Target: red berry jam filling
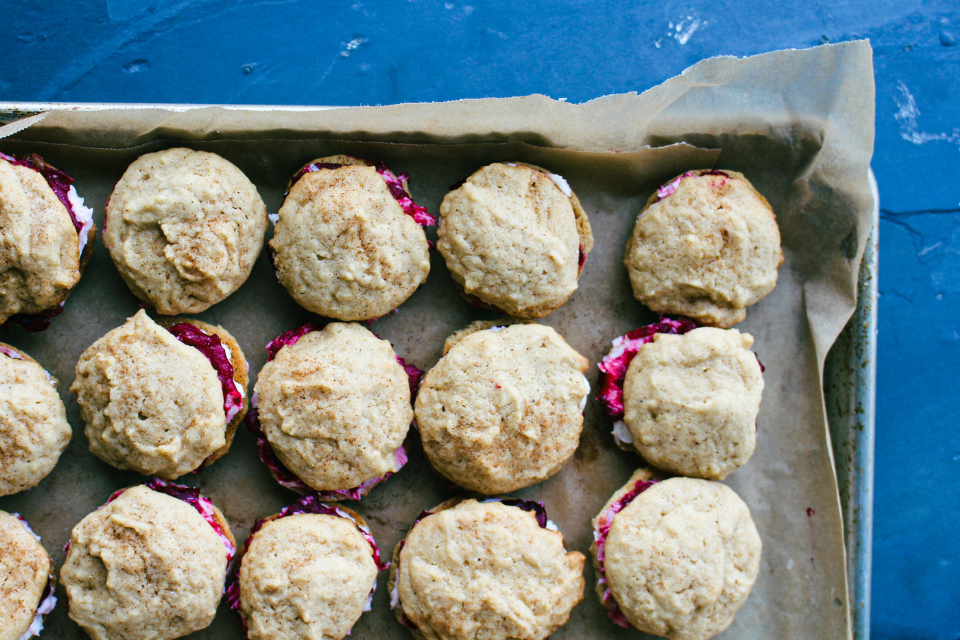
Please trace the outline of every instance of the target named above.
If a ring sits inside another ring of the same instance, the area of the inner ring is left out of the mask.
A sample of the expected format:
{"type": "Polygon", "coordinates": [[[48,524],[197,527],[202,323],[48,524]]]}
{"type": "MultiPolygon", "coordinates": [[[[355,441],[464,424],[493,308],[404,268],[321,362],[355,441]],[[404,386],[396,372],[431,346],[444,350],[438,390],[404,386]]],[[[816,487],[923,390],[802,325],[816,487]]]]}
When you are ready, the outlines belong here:
{"type": "Polygon", "coordinates": [[[657,194],[657,199],[653,202],[658,202],[666,198],[675,193],[683,179],[688,177],[699,176],[720,176],[724,179],[718,184],[712,183],[711,187],[718,188],[723,185],[730,177],[727,173],[714,169],[695,172],[686,172],[669,183],[665,185],[661,185],[658,189],[657,194]]]}
{"type": "MultiPolygon", "coordinates": [[[[391,194],[406,214],[410,216],[421,226],[431,226],[436,225],[436,219],[427,213],[427,208],[416,204],[412,199],[408,191],[409,176],[405,171],[396,176],[382,161],[374,163],[360,158],[355,158],[368,166],[372,166],[384,180],[391,194]]],[[[290,184],[291,188],[302,176],[312,172],[328,169],[336,169],[347,165],[332,163],[310,163],[298,171],[294,176],[290,184]]]]}
{"type": "Polygon", "coordinates": [[[660,316],[658,322],[636,329],[623,336],[616,338],[612,343],[613,347],[597,366],[601,370],[600,383],[600,392],[597,398],[607,414],[615,421],[622,421],[624,415],[623,396],[624,380],[628,367],[642,346],[652,341],[654,336],[659,333],[682,335],[698,327],[693,320],[678,317],[660,316]]]}
{"type": "Polygon", "coordinates": [[[244,406],[244,395],[234,378],[234,368],[230,358],[231,353],[228,347],[224,345],[218,335],[208,333],[190,323],[181,323],[168,328],[169,332],[182,343],[197,349],[206,357],[215,370],[220,381],[224,398],[224,408],[227,425],[228,425],[244,406]]]}
{"type": "Polygon", "coordinates": [[[604,512],[600,516],[594,529],[594,538],[597,549],[597,561],[599,568],[598,585],[603,588],[602,604],[607,610],[608,615],[613,622],[624,629],[632,626],[613,597],[605,576],[605,544],[614,516],[625,508],[639,495],[659,481],[660,480],[640,480],[635,483],[632,489],[615,502],[604,512]]]}
{"type": "Polygon", "coordinates": [[[227,550],[227,562],[228,566],[236,552],[236,548],[234,544],[226,534],[217,519],[214,507],[211,501],[201,495],[199,488],[189,487],[153,477],[146,485],[149,489],[171,496],[187,503],[194,507],[203,518],[214,530],[220,538],[227,550]]]}

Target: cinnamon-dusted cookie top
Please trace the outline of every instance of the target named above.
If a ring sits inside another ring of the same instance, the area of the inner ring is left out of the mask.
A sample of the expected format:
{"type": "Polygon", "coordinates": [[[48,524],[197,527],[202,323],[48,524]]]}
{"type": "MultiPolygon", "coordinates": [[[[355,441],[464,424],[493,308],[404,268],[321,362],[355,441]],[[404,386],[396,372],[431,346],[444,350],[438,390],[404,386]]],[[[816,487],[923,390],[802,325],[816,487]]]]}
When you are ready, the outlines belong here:
{"type": "MultiPolygon", "coordinates": [[[[212,622],[223,590],[227,567],[235,548],[228,526],[219,511],[203,498],[199,507],[163,492],[141,485],[124,490],[107,504],[83,518],[73,529],[65,562],[60,575],[69,600],[69,615],[95,640],[171,640],[204,628],[212,622]]],[[[172,493],[189,488],[174,486],[172,493]]]]}
{"type": "Polygon", "coordinates": [[[544,480],[558,471],[572,455],[578,444],[583,422],[582,410],[590,387],[584,375],[589,362],[567,344],[553,328],[532,323],[488,327],[481,322],[472,333],[458,332],[448,343],[445,355],[426,375],[416,400],[415,410],[424,450],[432,466],[445,477],[463,487],[486,494],[504,493],[544,480]]]}
{"type": "Polygon", "coordinates": [[[251,640],[302,640],[308,638],[339,640],[347,636],[363,612],[368,610],[379,568],[371,544],[359,527],[367,525],[356,513],[339,506],[319,510],[330,513],[303,512],[268,520],[249,538],[239,573],[239,609],[247,626],[247,637],[251,640]]]}
{"type": "MultiPolygon", "coordinates": [[[[54,564],[38,539],[18,515],[0,511],[0,570],[4,579],[0,582],[0,640],[17,640],[30,630],[38,632],[43,629],[42,618],[49,610],[40,610],[46,596],[51,597],[53,589],[50,583],[54,564]]],[[[57,601],[54,597],[45,609],[52,608],[57,601]]]]}
{"type": "Polygon", "coordinates": [[[56,381],[35,361],[24,353],[4,343],[0,343],[0,427],[0,495],[8,495],[32,488],[51,472],[71,439],[72,430],[66,418],[65,409],[56,389],[56,381]]]}
{"type": "Polygon", "coordinates": [[[654,311],[691,317],[703,324],[720,327],[730,327],[746,318],[746,309],[767,295],[776,285],[778,268],[783,260],[777,223],[769,203],[742,174],[734,171],[698,170],[684,173],[654,193],[638,217],[632,236],[627,245],[624,261],[629,273],[635,297],[654,311]]]}
{"type": "Polygon", "coordinates": [[[182,341],[173,333],[182,320],[168,329],[156,324],[142,309],[123,325],[107,333],[82,354],[76,368],[76,378],[70,390],[77,394],[91,452],[102,460],[118,468],[174,479],[220,457],[228,448],[234,432],[244,413],[246,386],[246,362],[237,344],[224,329],[195,321],[188,322],[211,342],[210,353],[182,341]]]}
{"type": "Polygon", "coordinates": [[[84,206],[83,199],[78,196],[70,178],[35,155],[16,157],[0,153],[0,326],[11,320],[24,325],[31,332],[44,329],[77,282],[93,248],[92,241],[95,233],[91,209],[84,206]],[[31,316],[44,316],[39,323],[29,321],[31,316]]]}
{"type": "Polygon", "coordinates": [[[406,300],[428,277],[430,266],[428,242],[421,224],[432,224],[433,220],[423,208],[415,205],[406,190],[406,174],[395,175],[382,164],[375,164],[353,157],[340,155],[317,159],[303,167],[297,174],[281,209],[270,245],[278,278],[297,302],[314,313],[341,320],[365,320],[385,315],[406,300]]]}
{"type": "Polygon", "coordinates": [[[445,503],[423,515],[395,550],[390,583],[392,603],[400,619],[411,628],[415,637],[433,640],[451,640],[466,638],[543,640],[566,622],[572,609],[582,600],[584,587],[583,570],[584,556],[578,552],[567,552],[562,534],[544,518],[538,523],[540,514],[527,510],[528,503],[515,506],[492,500],[481,502],[469,499],[445,503]]]}
{"type": "Polygon", "coordinates": [[[391,345],[357,323],[331,323],[321,330],[311,330],[291,344],[282,347],[260,372],[255,388],[258,398],[258,420],[269,445],[284,466],[311,489],[321,491],[355,489],[368,481],[395,473],[407,459],[401,447],[413,418],[410,382],[391,345]]]}
{"type": "Polygon", "coordinates": [[[237,167],[216,154],[182,148],[174,148],[142,156],[131,164],[115,187],[107,205],[104,241],[123,279],[137,297],[150,303],[162,314],[198,313],[229,296],[246,280],[261,249],[268,221],[265,205],[253,184],[237,167]]]}
{"type": "Polygon", "coordinates": [[[613,496],[594,521],[596,542],[591,551],[615,603],[604,603],[614,611],[611,617],[625,627],[627,622],[642,631],[674,640],[706,640],[725,630],[750,593],[760,567],[761,542],[747,506],[734,491],[717,482],[687,478],[651,479],[641,471],[613,496]]]}
{"type": "Polygon", "coordinates": [[[682,475],[721,480],[748,461],[755,448],[757,418],[764,384],[760,363],[750,348],[753,338],[734,329],[727,330],[705,327],[692,330],[683,335],[655,334],[651,342],[641,347],[629,366],[624,383],[625,421],[632,439],[631,446],[652,465],[669,472],[682,475]]]}
{"type": "Polygon", "coordinates": [[[467,299],[520,318],[542,318],[563,304],[577,288],[577,280],[593,244],[592,234],[586,214],[564,178],[537,167],[520,163],[495,163],[482,168],[467,178],[463,184],[446,195],[441,205],[438,250],[443,254],[448,268],[467,299]]]}

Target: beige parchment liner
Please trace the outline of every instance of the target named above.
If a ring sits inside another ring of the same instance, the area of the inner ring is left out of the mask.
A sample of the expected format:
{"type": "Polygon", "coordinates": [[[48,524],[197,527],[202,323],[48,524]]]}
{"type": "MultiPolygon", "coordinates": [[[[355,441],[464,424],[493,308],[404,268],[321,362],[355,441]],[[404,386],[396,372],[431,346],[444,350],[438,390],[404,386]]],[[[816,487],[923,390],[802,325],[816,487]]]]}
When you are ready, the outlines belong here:
{"type": "MultiPolygon", "coordinates": [[[[777,289],[753,308],[738,329],[755,335],[755,348],[767,369],[757,450],[750,462],[725,481],[748,502],[763,540],[763,562],[755,590],[723,638],[847,638],[850,632],[841,517],[825,417],[821,377],[825,355],[854,309],[856,280],[873,204],[866,178],[873,145],[874,95],[871,47],[864,41],[797,51],[782,51],[744,59],[710,58],[646,93],[610,96],[581,105],[562,104],[541,96],[300,113],[234,111],[217,108],[176,113],[157,109],[54,113],[0,143],[6,153],[37,152],[72,175],[101,227],[105,200],[128,164],[141,154],[181,144],[223,155],[242,169],[258,187],[270,212],[278,211],[289,175],[312,158],[341,152],[386,161],[394,170],[410,172],[413,197],[435,214],[448,187],[487,162],[519,160],[543,166],[566,177],[589,213],[597,243],[571,301],[545,320],[592,362],[588,378],[596,395],[598,362],[613,338],[655,318],[633,299],[621,256],[638,210],[658,184],[686,169],[713,167],[742,171],[770,201],[778,217],[786,256],[777,289]]],[[[60,567],[71,528],[118,488],[142,481],[138,475],[112,469],[89,454],[77,403],[68,391],[80,352],[138,309],[98,237],[94,259],[51,330],[31,337],[18,328],[0,330],[0,339],[30,353],[58,379],[75,437],[55,470],[34,491],[0,499],[1,509],[23,513],[60,567]]],[[[641,461],[615,448],[608,421],[591,398],[579,448],[573,460],[554,478],[514,494],[543,501],[572,548],[587,553],[592,539],[590,520],[641,461]]],[[[439,359],[445,337],[473,320],[495,316],[472,308],[460,298],[439,254],[433,252],[430,279],[406,304],[371,327],[409,361],[426,370],[439,359]]],[[[264,344],[281,332],[314,318],[297,306],[277,282],[264,252],[241,290],[197,317],[229,329],[250,359],[252,385],[265,360],[264,344]]],[[[199,487],[223,510],[240,541],[256,519],[274,513],[297,497],[274,483],[257,457],[252,436],[241,426],[230,453],[201,474],[182,479],[199,487]]],[[[429,471],[417,442],[405,469],[352,507],[364,514],[387,557],[419,512],[451,496],[448,485],[429,471]]],[[[617,629],[606,617],[590,588],[596,577],[587,562],[587,596],[553,638],[638,638],[640,632],[617,629]]],[[[409,638],[390,612],[383,574],[372,606],[353,630],[353,638],[409,638]]],[[[63,588],[60,603],[48,620],[44,638],[83,638],[85,634],[67,618],[63,588]]],[[[242,638],[240,627],[224,601],[212,626],[191,638],[242,638]]]]}

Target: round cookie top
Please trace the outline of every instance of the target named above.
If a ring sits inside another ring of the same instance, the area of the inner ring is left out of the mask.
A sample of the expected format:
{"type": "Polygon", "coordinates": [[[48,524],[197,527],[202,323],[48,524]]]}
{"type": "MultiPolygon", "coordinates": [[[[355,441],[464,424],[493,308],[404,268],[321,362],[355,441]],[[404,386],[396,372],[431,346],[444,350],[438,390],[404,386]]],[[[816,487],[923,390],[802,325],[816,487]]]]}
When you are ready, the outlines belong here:
{"type": "MultiPolygon", "coordinates": [[[[573,454],[578,444],[583,422],[582,407],[590,388],[584,375],[589,362],[573,349],[550,327],[532,323],[456,333],[457,341],[448,341],[446,354],[426,375],[416,400],[415,410],[424,450],[432,466],[446,478],[465,488],[485,494],[506,493],[546,479],[558,471],[573,454]]],[[[475,327],[481,329],[487,324],[479,323],[475,327]]]]}
{"type": "Polygon", "coordinates": [[[512,316],[526,318],[542,318],[563,304],[575,292],[580,271],[593,243],[589,222],[578,200],[561,177],[534,166],[516,163],[493,163],[475,172],[459,187],[446,194],[440,208],[441,222],[437,247],[444,257],[449,270],[468,300],[476,299],[512,316]]]}
{"type": "Polygon", "coordinates": [[[778,266],[783,262],[779,231],[774,214],[768,202],[741,173],[731,171],[699,170],[685,173],[653,194],[638,217],[632,236],[627,245],[624,262],[628,270],[635,297],[654,311],[691,317],[708,326],[729,327],[746,318],[746,309],[767,295],[776,286],[778,266]]]}
{"type": "Polygon", "coordinates": [[[749,593],[760,570],[761,541],[746,505],[734,491],[719,483],[700,479],[670,478],[647,488],[614,516],[605,545],[605,573],[613,597],[630,623],[642,631],[674,640],[706,640],[726,629],[749,593]]]}
{"type": "Polygon", "coordinates": [[[28,630],[33,622],[53,571],[53,563],[36,537],[17,516],[0,510],[0,569],[4,578],[0,585],[0,640],[17,640],[28,630]]]}
{"type": "Polygon", "coordinates": [[[65,408],[56,390],[56,382],[43,368],[30,357],[8,345],[0,342],[0,455],[0,495],[8,495],[32,488],[51,472],[71,439],[72,431],[65,414],[65,408]]]}
{"type": "Polygon", "coordinates": [[[705,327],[692,330],[684,335],[656,334],[651,342],[642,347],[629,365],[624,384],[624,419],[629,429],[633,448],[651,464],[666,471],[682,475],[721,480],[748,461],[755,447],[757,418],[764,384],[759,361],[750,348],[753,338],[734,329],[729,330],[705,327]]]}
{"type": "Polygon", "coordinates": [[[372,479],[397,471],[401,463],[394,454],[404,441],[413,417],[410,387],[407,375],[388,341],[380,339],[361,325],[353,323],[330,323],[324,329],[307,333],[294,344],[282,347],[274,358],[260,372],[255,388],[258,398],[258,417],[267,440],[281,462],[308,486],[319,491],[350,489],[372,479]]]}
{"type": "MultiPolygon", "coordinates": [[[[377,168],[348,155],[317,159],[306,166],[324,167],[302,174],[292,186],[281,208],[270,246],[274,253],[274,265],[279,280],[298,303],[313,313],[341,320],[363,320],[384,316],[402,303],[427,279],[430,267],[428,243],[424,230],[411,215],[406,214],[377,168]]],[[[401,192],[407,197],[404,180],[401,192]]]]}
{"type": "MultiPolygon", "coordinates": [[[[140,485],[127,489],[112,501],[85,517],[74,527],[61,576],[69,601],[69,615],[95,640],[171,640],[204,628],[212,622],[223,590],[229,556],[222,540],[207,521],[188,503],[140,485]]],[[[219,521],[228,537],[229,532],[220,516],[219,521]]]]}
{"type": "Polygon", "coordinates": [[[173,479],[196,469],[210,456],[225,446],[227,425],[222,385],[211,362],[197,349],[181,342],[141,310],[123,325],[109,332],[86,350],[81,356],[76,367],[76,378],[71,389],[77,396],[91,452],[103,461],[120,469],[130,469],[142,474],[173,479]]]}
{"type": "Polygon", "coordinates": [[[229,296],[246,280],[261,249],[268,221],[265,205],[251,181],[235,166],[218,155],[180,147],[141,156],[128,167],[109,198],[103,238],[112,258],[124,280],[136,296],[152,304],[160,314],[198,313],[229,296]]]}
{"type": "Polygon", "coordinates": [[[301,513],[267,521],[250,539],[240,567],[240,609],[248,626],[247,637],[251,640],[297,640],[305,638],[340,640],[348,634],[365,609],[378,573],[371,547],[354,522],[340,516],[301,513]]]}
{"type": "Polygon", "coordinates": [[[392,580],[403,613],[424,637],[433,640],[450,640],[467,638],[535,640],[545,638],[566,622],[573,607],[582,600],[584,587],[583,568],[584,556],[577,552],[567,552],[561,533],[541,527],[533,513],[496,502],[480,502],[470,499],[448,508],[442,508],[417,522],[405,539],[392,567],[392,580]]]}
{"type": "Polygon", "coordinates": [[[36,314],[47,311],[64,300],[80,277],[80,254],[78,233],[66,208],[39,172],[26,166],[15,165],[0,157],[0,325],[17,314],[36,314]]]}

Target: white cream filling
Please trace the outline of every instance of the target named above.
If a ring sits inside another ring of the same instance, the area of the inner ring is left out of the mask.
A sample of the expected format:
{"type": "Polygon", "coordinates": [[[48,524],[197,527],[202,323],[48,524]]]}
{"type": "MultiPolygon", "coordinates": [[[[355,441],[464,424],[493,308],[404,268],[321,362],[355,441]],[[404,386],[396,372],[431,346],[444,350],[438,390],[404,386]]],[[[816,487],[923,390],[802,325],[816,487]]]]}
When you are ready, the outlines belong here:
{"type": "Polygon", "coordinates": [[[279,220],[279,214],[277,213],[270,213],[269,215],[268,213],[268,218],[273,226],[276,226],[279,220]]]}
{"type": "Polygon", "coordinates": [[[390,606],[392,610],[398,609],[401,606],[398,588],[399,575],[394,579],[394,584],[390,594],[390,606]]]}
{"type": "Polygon", "coordinates": [[[23,358],[18,352],[1,347],[0,348],[0,352],[9,357],[13,359],[23,360],[23,358]]]}
{"type": "Polygon", "coordinates": [[[506,328],[506,326],[497,326],[487,329],[487,331],[489,331],[497,332],[506,328]]]}
{"type": "Polygon", "coordinates": [[[591,389],[589,382],[586,377],[582,375],[584,384],[586,388],[583,396],[580,402],[580,410],[583,414],[591,389]]]}
{"type": "Polygon", "coordinates": [[[551,173],[547,173],[550,178],[563,193],[566,197],[570,198],[572,195],[572,191],[569,185],[565,179],[558,175],[551,173]]]}
{"type": "Polygon", "coordinates": [[[623,420],[619,420],[614,423],[612,433],[618,445],[632,445],[634,441],[633,436],[625,422],[623,420]]]}
{"type": "Polygon", "coordinates": [[[547,523],[545,528],[552,531],[558,532],[559,530],[557,526],[553,521],[548,519],[547,523]]]}
{"type": "Polygon", "coordinates": [[[26,521],[22,517],[19,513],[14,512],[10,514],[17,518],[23,527],[39,542],[41,541],[40,536],[35,533],[26,521]]]}
{"type": "Polygon", "coordinates": [[[78,233],[79,239],[79,254],[82,255],[88,240],[88,234],[93,225],[93,209],[84,205],[84,199],[77,194],[75,187],[71,185],[67,195],[74,216],[81,225],[81,229],[78,233]]]}

